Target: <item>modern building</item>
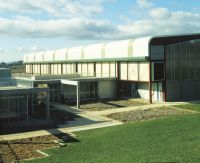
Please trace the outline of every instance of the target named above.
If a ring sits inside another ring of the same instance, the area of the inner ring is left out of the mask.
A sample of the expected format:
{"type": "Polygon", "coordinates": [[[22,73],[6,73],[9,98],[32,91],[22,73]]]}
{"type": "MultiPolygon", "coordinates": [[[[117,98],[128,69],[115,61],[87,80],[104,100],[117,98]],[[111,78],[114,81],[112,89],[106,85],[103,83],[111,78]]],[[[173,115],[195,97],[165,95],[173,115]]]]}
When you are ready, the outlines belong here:
{"type": "Polygon", "coordinates": [[[15,79],[29,79],[34,83],[34,87],[46,87],[50,88],[50,101],[72,101],[77,99],[77,106],[80,100],[87,100],[123,97],[140,97],[149,100],[151,104],[154,101],[171,101],[194,100],[200,99],[200,34],[189,34],[185,35],[155,36],[105,43],[55,50],[45,51],[29,54],[24,56],[24,63],[26,66],[26,76],[19,76],[15,79]]]}
{"type": "Polygon", "coordinates": [[[50,118],[49,101],[49,89],[47,88],[35,88],[31,85],[33,84],[27,80],[17,80],[12,78],[10,69],[6,68],[0,68],[0,123],[5,122],[27,121],[28,121],[31,116],[35,110],[36,105],[44,101],[46,113],[46,118],[48,119],[50,118]]]}

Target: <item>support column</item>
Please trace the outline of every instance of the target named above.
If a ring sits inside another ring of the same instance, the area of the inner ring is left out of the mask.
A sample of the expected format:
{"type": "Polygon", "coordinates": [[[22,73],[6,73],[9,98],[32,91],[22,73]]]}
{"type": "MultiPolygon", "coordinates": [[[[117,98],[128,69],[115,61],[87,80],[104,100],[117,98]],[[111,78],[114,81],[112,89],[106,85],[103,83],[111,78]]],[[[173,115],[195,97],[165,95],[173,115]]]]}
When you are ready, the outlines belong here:
{"type": "Polygon", "coordinates": [[[80,107],[80,84],[81,83],[77,82],[77,87],[76,85],[77,91],[77,109],[81,108],[80,107]]]}
{"type": "Polygon", "coordinates": [[[47,93],[46,100],[46,116],[47,120],[50,120],[50,109],[49,104],[50,106],[49,101],[49,91],[45,92],[47,93]]]}
{"type": "Polygon", "coordinates": [[[149,103],[152,104],[152,75],[151,70],[152,72],[151,68],[152,70],[151,66],[152,62],[150,60],[149,65],[149,103]]]}

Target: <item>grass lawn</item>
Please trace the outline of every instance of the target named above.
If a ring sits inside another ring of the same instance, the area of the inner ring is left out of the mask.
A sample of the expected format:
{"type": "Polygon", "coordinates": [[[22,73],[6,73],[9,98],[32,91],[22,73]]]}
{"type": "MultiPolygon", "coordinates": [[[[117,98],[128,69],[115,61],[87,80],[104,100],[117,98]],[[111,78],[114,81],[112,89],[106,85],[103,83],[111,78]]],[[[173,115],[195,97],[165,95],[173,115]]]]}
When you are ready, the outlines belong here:
{"type": "Polygon", "coordinates": [[[174,106],[176,107],[186,109],[200,112],[200,103],[190,103],[192,104],[180,105],[174,106]]]}
{"type": "Polygon", "coordinates": [[[127,163],[138,162],[187,162],[200,162],[200,114],[191,114],[189,115],[180,115],[176,117],[170,117],[147,121],[126,124],[124,125],[99,129],[92,130],[75,133],[77,135],[77,139],[81,141],[79,142],[70,144],[65,147],[48,150],[44,151],[52,156],[45,158],[32,161],[33,162],[69,162],[71,163],[76,162],[95,163],[93,162],[114,163],[123,162],[127,163]]]}

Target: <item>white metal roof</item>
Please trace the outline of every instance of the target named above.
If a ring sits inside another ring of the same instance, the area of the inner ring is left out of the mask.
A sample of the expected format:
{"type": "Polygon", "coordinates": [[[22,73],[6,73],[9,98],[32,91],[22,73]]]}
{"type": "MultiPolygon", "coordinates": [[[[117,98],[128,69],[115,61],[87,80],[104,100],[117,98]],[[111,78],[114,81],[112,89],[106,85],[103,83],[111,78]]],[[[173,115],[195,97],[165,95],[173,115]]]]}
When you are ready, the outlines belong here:
{"type": "Polygon", "coordinates": [[[55,61],[58,61],[67,60],[67,55],[68,49],[66,48],[64,49],[60,49],[55,51],[55,61]]]}
{"type": "MultiPolygon", "coordinates": [[[[92,59],[111,58],[138,57],[142,57],[149,56],[149,48],[150,42],[154,40],[155,39],[164,38],[177,37],[194,36],[198,35],[200,38],[200,34],[186,34],[182,35],[167,35],[161,36],[163,35],[157,36],[152,36],[134,39],[110,42],[111,43],[103,44],[105,43],[89,45],[85,47],[79,46],[81,47],[74,47],[67,50],[68,49],[60,49],[62,50],[52,51],[48,51],[44,53],[44,61],[63,60],[71,60],[88,59],[92,59]],[[55,51],[55,56],[54,58],[54,53],[55,51]]],[[[24,56],[24,61],[27,62],[34,62],[35,58],[33,54],[29,54],[28,57],[24,56]]],[[[37,58],[36,56],[36,60],[38,60],[37,58]]]]}
{"type": "Polygon", "coordinates": [[[44,51],[40,51],[42,52],[38,52],[34,54],[35,56],[35,61],[38,62],[44,61],[44,51]]]}
{"type": "Polygon", "coordinates": [[[28,56],[28,62],[35,62],[35,54],[34,53],[30,53],[28,56]]]}
{"type": "Polygon", "coordinates": [[[104,56],[103,57],[105,43],[101,43],[99,44],[95,44],[89,45],[84,48],[84,59],[92,59],[99,58],[103,58],[104,56]]]}
{"type": "Polygon", "coordinates": [[[83,47],[81,46],[79,47],[74,47],[69,49],[68,52],[68,60],[77,60],[82,59],[83,49],[83,47]]]}
{"type": "Polygon", "coordinates": [[[118,58],[127,57],[131,56],[131,49],[129,48],[131,43],[132,43],[133,40],[124,40],[120,41],[111,42],[107,44],[106,43],[105,50],[105,58],[118,58]]]}
{"type": "Polygon", "coordinates": [[[132,54],[133,52],[132,56],[135,57],[140,57],[149,56],[149,46],[150,40],[153,38],[151,37],[145,37],[143,38],[135,39],[132,45],[133,47],[132,46],[133,51],[132,54]]]}
{"type": "Polygon", "coordinates": [[[47,50],[49,51],[45,51],[44,54],[44,61],[54,61],[54,58],[55,50],[47,50]]]}

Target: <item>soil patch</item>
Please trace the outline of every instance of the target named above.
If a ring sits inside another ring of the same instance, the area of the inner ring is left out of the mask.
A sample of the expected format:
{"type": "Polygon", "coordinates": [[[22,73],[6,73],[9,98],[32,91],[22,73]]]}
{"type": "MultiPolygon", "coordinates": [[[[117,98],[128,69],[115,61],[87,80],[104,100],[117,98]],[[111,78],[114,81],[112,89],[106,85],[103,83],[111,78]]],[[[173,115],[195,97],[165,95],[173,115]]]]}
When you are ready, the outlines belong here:
{"type": "Polygon", "coordinates": [[[63,134],[44,136],[31,138],[25,139],[16,140],[10,141],[0,141],[0,162],[3,162],[8,163],[20,160],[27,159],[44,157],[45,156],[41,154],[36,151],[37,150],[41,150],[58,146],[60,145],[56,142],[62,142],[64,141],[66,143],[72,142],[76,142],[78,141],[74,138],[66,134],[62,133],[63,134]]]}
{"type": "Polygon", "coordinates": [[[177,109],[164,106],[162,107],[161,107],[145,110],[137,110],[126,112],[115,113],[108,115],[107,116],[107,117],[124,122],[125,123],[133,122],[138,121],[153,119],[164,117],[173,116],[183,114],[191,114],[191,112],[184,110],[177,109]]]}
{"type": "Polygon", "coordinates": [[[122,100],[111,100],[113,101],[108,100],[104,100],[94,103],[88,103],[82,104],[80,105],[80,109],[87,110],[99,111],[111,109],[127,107],[132,106],[137,106],[149,104],[146,100],[140,99],[124,99],[122,100]]]}

